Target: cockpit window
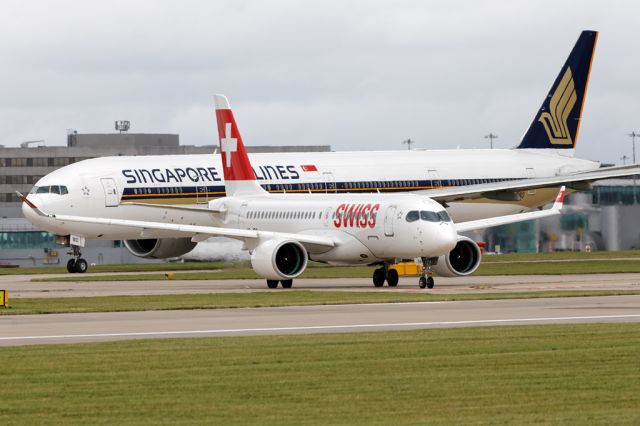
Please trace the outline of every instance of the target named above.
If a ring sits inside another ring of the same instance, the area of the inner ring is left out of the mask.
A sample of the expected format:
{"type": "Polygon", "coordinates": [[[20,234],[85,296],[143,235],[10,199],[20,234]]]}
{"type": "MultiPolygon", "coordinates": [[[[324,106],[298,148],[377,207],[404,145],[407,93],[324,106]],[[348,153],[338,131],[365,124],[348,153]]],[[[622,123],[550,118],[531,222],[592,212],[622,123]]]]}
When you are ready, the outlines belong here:
{"type": "Polygon", "coordinates": [[[432,211],[420,211],[420,216],[422,220],[432,222],[438,222],[441,220],[440,219],[437,213],[432,211]]]}
{"type": "Polygon", "coordinates": [[[418,220],[420,215],[418,211],[409,211],[406,216],[406,221],[409,222],[413,222],[418,220]]]}
{"type": "Polygon", "coordinates": [[[441,221],[446,222],[451,222],[451,219],[447,212],[443,210],[443,211],[438,212],[438,216],[440,217],[441,221]]]}
{"type": "Polygon", "coordinates": [[[47,194],[51,193],[53,194],[64,195],[68,194],[68,190],[66,186],[60,185],[52,185],[48,186],[35,186],[31,189],[30,194],[47,194]]]}
{"type": "Polygon", "coordinates": [[[431,211],[419,211],[415,210],[413,211],[409,211],[406,216],[406,222],[412,222],[420,220],[431,222],[450,222],[451,220],[448,214],[444,211],[437,212],[431,211]]]}

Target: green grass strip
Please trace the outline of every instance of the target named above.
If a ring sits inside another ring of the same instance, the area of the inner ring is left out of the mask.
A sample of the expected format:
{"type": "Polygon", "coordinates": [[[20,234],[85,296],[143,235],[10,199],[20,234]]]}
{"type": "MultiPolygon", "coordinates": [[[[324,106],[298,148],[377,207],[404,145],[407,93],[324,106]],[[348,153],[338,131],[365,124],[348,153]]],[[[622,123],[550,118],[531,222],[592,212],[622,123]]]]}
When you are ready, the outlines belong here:
{"type": "Polygon", "coordinates": [[[626,290],[558,291],[499,293],[442,294],[394,292],[385,291],[377,292],[304,291],[292,291],[277,290],[271,291],[244,293],[220,293],[165,295],[121,296],[52,298],[12,298],[8,308],[0,308],[0,315],[103,312],[161,310],[239,308],[317,305],[340,304],[386,303],[433,301],[492,300],[501,299],[593,296],[630,295],[640,294],[640,291],[626,290]]]}
{"type": "MultiPolygon", "coordinates": [[[[640,273],[640,259],[636,260],[611,260],[563,262],[531,263],[483,263],[473,275],[478,276],[515,275],[556,275],[606,273],[640,273]]],[[[164,273],[152,274],[94,275],[73,274],[65,277],[51,278],[33,278],[33,282],[74,282],[97,281],[144,281],[165,280],[164,273]]],[[[308,268],[299,278],[357,278],[370,279],[375,268],[367,266],[354,266],[340,267],[325,266],[308,268]]],[[[173,277],[177,280],[215,280],[238,279],[256,279],[261,278],[249,267],[237,267],[228,269],[221,269],[214,271],[184,272],[176,272],[173,277]]]]}
{"type": "Polygon", "coordinates": [[[507,424],[640,425],[640,324],[585,324],[507,327],[491,327],[368,333],[177,339],[1,348],[0,425],[50,424],[83,425],[192,425],[209,424],[240,425],[374,425],[507,424]]]}
{"type": "MultiPolygon", "coordinates": [[[[640,260],[640,250],[627,250],[629,251],[594,252],[590,253],[578,252],[528,253],[503,254],[499,255],[486,255],[483,259],[484,264],[499,262],[520,262],[554,260],[601,260],[627,258],[640,260]]],[[[152,272],[200,270],[217,270],[223,268],[233,268],[247,266],[247,262],[232,263],[216,262],[187,262],[185,263],[164,263],[109,265],[98,265],[89,267],[91,272],[152,272]]],[[[62,266],[50,267],[20,268],[0,268],[0,275],[35,274],[43,274],[66,273],[66,268],[62,266]]],[[[323,266],[311,262],[310,269],[323,266]]],[[[536,266],[531,268],[535,270],[536,266]]]]}

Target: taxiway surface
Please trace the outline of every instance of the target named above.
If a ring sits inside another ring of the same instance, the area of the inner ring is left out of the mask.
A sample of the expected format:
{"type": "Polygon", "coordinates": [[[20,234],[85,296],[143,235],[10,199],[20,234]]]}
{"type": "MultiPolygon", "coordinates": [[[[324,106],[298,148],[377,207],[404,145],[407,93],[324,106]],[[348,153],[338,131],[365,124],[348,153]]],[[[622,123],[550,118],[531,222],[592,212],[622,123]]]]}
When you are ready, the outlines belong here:
{"type": "Polygon", "coordinates": [[[373,304],[237,309],[158,311],[10,316],[0,316],[0,346],[59,343],[72,343],[129,339],[283,334],[399,330],[430,328],[535,324],[607,322],[640,322],[640,295],[574,298],[529,299],[373,304]]]}
{"type": "MultiPolygon", "coordinates": [[[[417,287],[417,277],[401,277],[398,288],[381,287],[374,288],[369,278],[312,279],[295,279],[293,290],[360,291],[394,291],[446,293],[510,292],[519,291],[570,290],[640,290],[640,273],[626,273],[622,274],[533,275],[525,276],[474,276],[454,278],[436,278],[436,287],[431,290],[422,290],[417,287]]],[[[117,295],[144,295],[242,292],[267,291],[265,281],[260,279],[246,280],[210,280],[206,281],[188,280],[132,281],[46,282],[30,282],[35,278],[52,277],[69,277],[67,273],[56,275],[8,275],[0,276],[0,288],[9,290],[10,298],[77,297],[110,296],[117,295]]]]}

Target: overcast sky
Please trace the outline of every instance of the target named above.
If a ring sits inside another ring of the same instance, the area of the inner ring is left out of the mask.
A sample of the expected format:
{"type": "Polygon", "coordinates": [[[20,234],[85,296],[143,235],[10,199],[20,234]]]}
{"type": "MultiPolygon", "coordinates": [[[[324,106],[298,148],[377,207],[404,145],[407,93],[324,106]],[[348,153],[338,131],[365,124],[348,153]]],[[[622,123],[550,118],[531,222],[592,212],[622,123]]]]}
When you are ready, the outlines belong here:
{"type": "Polygon", "coordinates": [[[502,149],[517,145],[583,28],[600,31],[578,144],[578,157],[618,163],[623,154],[631,156],[631,130],[640,131],[640,4],[634,1],[344,1],[236,1],[6,1],[0,14],[0,144],[17,147],[21,141],[44,139],[47,145],[66,145],[66,129],[72,128],[81,133],[113,132],[114,120],[131,120],[133,132],[179,133],[182,145],[209,145],[217,143],[212,94],[221,93],[228,95],[246,145],[330,144],[334,150],[380,150],[403,149],[402,141],[410,137],[418,148],[472,148],[489,147],[483,136],[491,132],[500,136],[494,144],[502,149]]]}

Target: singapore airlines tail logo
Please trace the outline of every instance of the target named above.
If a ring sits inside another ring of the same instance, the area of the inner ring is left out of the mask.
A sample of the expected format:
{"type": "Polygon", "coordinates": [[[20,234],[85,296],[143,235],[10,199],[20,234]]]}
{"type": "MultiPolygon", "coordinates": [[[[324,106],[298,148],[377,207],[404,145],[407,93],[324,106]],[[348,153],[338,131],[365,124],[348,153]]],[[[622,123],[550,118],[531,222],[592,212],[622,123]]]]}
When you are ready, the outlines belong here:
{"type": "Polygon", "coordinates": [[[577,97],[574,82],[570,68],[568,67],[549,102],[549,112],[542,112],[538,121],[542,123],[545,129],[551,144],[558,145],[573,145],[567,122],[569,115],[577,101],[577,97]]]}

